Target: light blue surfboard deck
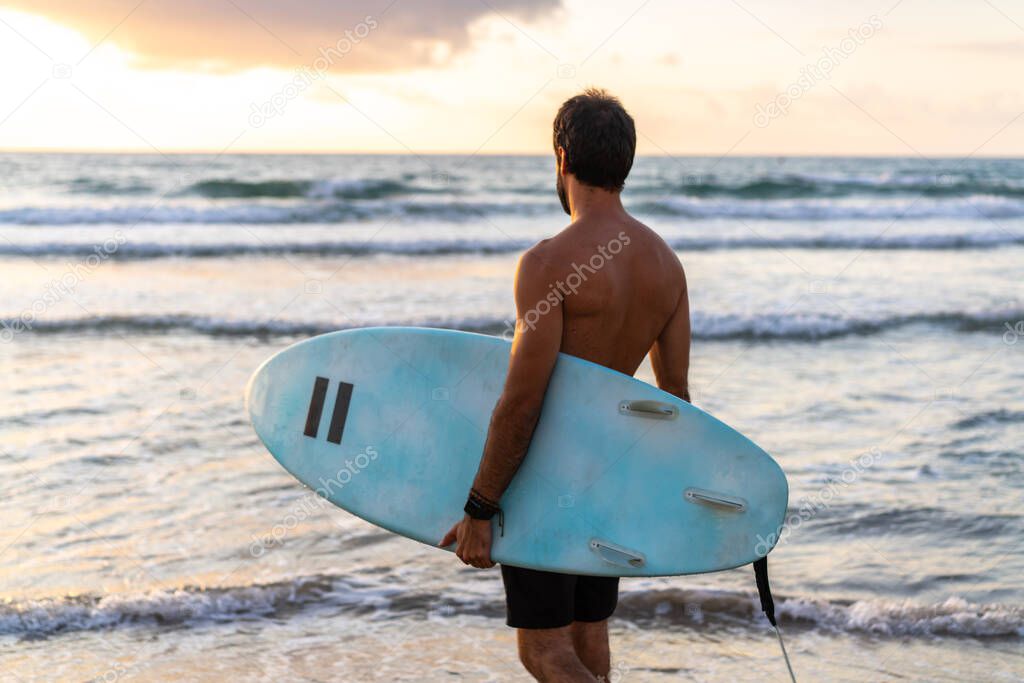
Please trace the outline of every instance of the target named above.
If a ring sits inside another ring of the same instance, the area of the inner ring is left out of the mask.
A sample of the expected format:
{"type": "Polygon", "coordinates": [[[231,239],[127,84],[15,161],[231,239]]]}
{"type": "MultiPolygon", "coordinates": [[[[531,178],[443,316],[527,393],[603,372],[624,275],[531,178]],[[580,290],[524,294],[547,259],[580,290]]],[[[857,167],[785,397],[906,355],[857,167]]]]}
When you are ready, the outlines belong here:
{"type": "MultiPolygon", "coordinates": [[[[501,502],[504,512],[504,536],[499,535],[496,520],[492,557],[495,561],[529,568],[594,575],[653,576],[710,572],[744,565],[767,553],[778,536],[787,506],[788,488],[784,472],[768,454],[730,427],[697,408],[642,381],[563,353],[557,362],[528,455],[501,502]]],[[[252,376],[245,395],[252,422],[263,443],[286,470],[338,506],[385,529],[434,546],[459,518],[481,457],[490,417],[506,377],[510,343],[497,337],[438,329],[410,328],[366,328],[326,334],[293,345],[267,360],[252,376]]]]}

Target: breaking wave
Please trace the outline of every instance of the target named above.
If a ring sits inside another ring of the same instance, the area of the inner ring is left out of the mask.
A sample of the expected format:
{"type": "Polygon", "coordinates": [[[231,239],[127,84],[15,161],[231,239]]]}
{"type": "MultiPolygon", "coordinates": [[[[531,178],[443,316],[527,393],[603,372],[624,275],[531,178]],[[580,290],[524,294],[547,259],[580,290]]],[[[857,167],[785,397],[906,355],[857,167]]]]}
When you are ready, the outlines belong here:
{"type": "MultiPolygon", "coordinates": [[[[267,181],[259,190],[244,189],[233,183],[210,181],[206,193],[218,193],[226,201],[154,201],[146,203],[87,205],[17,206],[0,210],[0,225],[63,225],[228,224],[333,224],[392,218],[462,222],[485,216],[524,217],[546,216],[560,220],[558,203],[549,194],[515,200],[484,194],[469,195],[437,194],[418,198],[398,197],[408,190],[388,189],[386,182],[375,189],[334,189],[322,196],[304,194],[315,190],[300,181],[267,181]],[[246,191],[265,193],[254,201],[239,201],[246,191]],[[344,198],[347,192],[362,199],[344,198]]],[[[987,220],[1024,218],[1024,198],[982,196],[935,199],[896,198],[888,199],[866,198],[759,200],[725,199],[678,195],[638,201],[627,195],[627,206],[641,219],[671,218],[806,221],[933,219],[987,220]]]]}
{"type": "MultiPolygon", "coordinates": [[[[930,325],[959,332],[1000,331],[1005,321],[1024,318],[1024,310],[980,313],[946,312],[897,315],[872,319],[853,319],[824,314],[759,315],[755,316],[692,314],[693,334],[696,339],[730,341],[782,341],[807,342],[853,336],[870,336],[913,325],[930,325]]],[[[309,336],[364,325],[359,321],[341,324],[328,320],[283,320],[237,319],[180,313],[176,314],[118,314],[24,321],[14,318],[0,318],[0,334],[97,333],[117,332],[138,333],[184,331],[214,336],[309,336]]],[[[491,317],[365,321],[365,325],[416,326],[436,327],[499,335],[511,329],[511,318],[491,317]]]]}
{"type": "MultiPolygon", "coordinates": [[[[388,254],[418,256],[515,253],[530,247],[533,240],[506,238],[502,239],[422,239],[395,241],[378,239],[325,241],[307,241],[195,242],[167,243],[130,240],[120,246],[110,257],[117,259],[140,259],[170,257],[209,258],[241,256],[286,255],[334,256],[388,254]]],[[[818,236],[693,238],[683,237],[666,239],[672,248],[682,251],[749,250],[767,249],[844,250],[919,250],[924,251],[990,249],[1024,245],[1024,234],[995,231],[969,233],[865,236],[822,235],[818,236]]],[[[0,255],[85,257],[95,252],[92,244],[68,242],[43,242],[24,245],[8,242],[0,244],[0,255]]]]}
{"type": "MultiPolygon", "coordinates": [[[[124,594],[90,594],[0,603],[0,634],[42,638],[67,632],[101,630],[134,626],[153,627],[233,620],[244,617],[283,618],[300,611],[327,608],[382,618],[440,618],[468,614],[500,618],[505,608],[499,600],[415,592],[326,575],[317,575],[263,584],[217,587],[186,586],[178,589],[124,594]]],[[[896,637],[927,637],[1024,638],[1024,608],[999,604],[973,604],[954,596],[938,604],[924,605],[906,601],[860,600],[827,600],[780,596],[776,598],[776,611],[786,626],[834,632],[896,637]]],[[[755,594],[736,591],[664,589],[624,591],[620,597],[617,618],[659,624],[762,628],[764,623],[755,594]]]]}
{"type": "MultiPolygon", "coordinates": [[[[934,173],[896,174],[889,172],[872,175],[789,173],[768,173],[730,180],[713,174],[695,175],[675,180],[661,176],[649,177],[638,175],[628,181],[629,193],[639,195],[659,195],[683,197],[750,200],[837,199],[852,197],[883,198],[913,196],[936,199],[974,197],[1024,198],[1024,181],[1018,178],[976,176],[960,173],[945,173],[940,170],[934,173]]],[[[432,192],[444,192],[451,187],[462,187],[465,179],[439,175],[443,182],[424,174],[406,173],[391,177],[357,178],[316,177],[299,179],[283,177],[254,179],[227,176],[201,179],[175,194],[217,199],[234,198],[310,198],[375,199],[432,192]]],[[[100,195],[134,194],[157,191],[154,187],[137,180],[77,177],[67,183],[68,192],[100,195]]],[[[552,194],[550,182],[488,182],[485,177],[479,191],[543,196],[552,194]]]]}
{"type": "Polygon", "coordinates": [[[902,175],[890,173],[875,175],[861,175],[768,174],[732,182],[725,181],[713,176],[695,176],[680,184],[662,183],[630,185],[630,189],[639,192],[672,192],[691,197],[758,199],[839,198],[855,196],[863,196],[880,198],[909,195],[936,198],[983,196],[1017,198],[1024,198],[1024,184],[1018,180],[999,178],[974,178],[967,175],[939,172],[932,174],[919,173],[902,175]]]}
{"type": "Polygon", "coordinates": [[[331,198],[355,200],[364,199],[378,199],[403,195],[430,192],[429,188],[416,186],[399,180],[383,179],[339,180],[273,180],[251,181],[228,179],[211,179],[194,183],[181,194],[199,196],[214,199],[233,198],[297,198],[326,199],[331,198]]]}
{"type": "Polygon", "coordinates": [[[346,201],[250,203],[167,203],[156,201],[149,204],[98,206],[17,207],[0,210],[0,224],[61,226],[68,225],[91,225],[202,224],[213,225],[236,224],[260,225],[271,224],[331,224],[370,220],[377,218],[415,218],[459,222],[483,216],[511,213],[528,216],[550,212],[551,208],[547,203],[516,204],[482,201],[382,201],[362,203],[346,201]]]}

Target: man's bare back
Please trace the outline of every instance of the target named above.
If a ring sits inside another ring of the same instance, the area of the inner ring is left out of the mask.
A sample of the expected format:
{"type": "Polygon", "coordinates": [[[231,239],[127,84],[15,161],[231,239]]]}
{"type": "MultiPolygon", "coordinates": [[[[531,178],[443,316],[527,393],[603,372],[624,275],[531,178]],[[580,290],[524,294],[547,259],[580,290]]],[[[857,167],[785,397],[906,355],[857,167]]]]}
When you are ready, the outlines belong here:
{"type": "Polygon", "coordinates": [[[685,398],[686,384],[678,375],[685,369],[671,351],[674,336],[689,336],[689,320],[684,271],[677,257],[660,236],[616,206],[614,212],[589,216],[574,222],[557,235],[540,243],[531,249],[526,258],[540,261],[560,275],[548,286],[563,294],[561,351],[632,375],[652,348],[655,354],[654,365],[662,388],[685,398]]]}

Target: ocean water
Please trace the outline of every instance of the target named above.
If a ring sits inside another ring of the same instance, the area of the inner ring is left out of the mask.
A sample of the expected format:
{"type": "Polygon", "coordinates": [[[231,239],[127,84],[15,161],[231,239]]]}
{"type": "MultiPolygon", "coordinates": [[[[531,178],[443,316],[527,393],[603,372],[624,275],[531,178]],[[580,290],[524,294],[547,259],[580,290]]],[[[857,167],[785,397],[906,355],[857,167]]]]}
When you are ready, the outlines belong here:
{"type": "MultiPolygon", "coordinates": [[[[169,680],[523,681],[497,572],[465,569],[449,554],[385,533],[310,496],[266,454],[248,425],[241,395],[248,376],[265,357],[310,334],[369,324],[424,324],[504,335],[514,310],[510,288],[518,251],[566,224],[553,190],[553,163],[547,157],[0,155],[0,367],[6,388],[0,404],[0,680],[169,680]]],[[[743,431],[775,456],[791,479],[791,506],[785,534],[770,560],[776,599],[798,681],[1024,681],[1024,161],[806,158],[644,158],[638,160],[624,196],[628,206],[673,244],[689,273],[694,332],[692,381],[694,402],[743,431]]],[[[612,634],[616,681],[786,680],[775,637],[758,610],[752,572],[747,568],[703,576],[625,580],[612,634]]]]}

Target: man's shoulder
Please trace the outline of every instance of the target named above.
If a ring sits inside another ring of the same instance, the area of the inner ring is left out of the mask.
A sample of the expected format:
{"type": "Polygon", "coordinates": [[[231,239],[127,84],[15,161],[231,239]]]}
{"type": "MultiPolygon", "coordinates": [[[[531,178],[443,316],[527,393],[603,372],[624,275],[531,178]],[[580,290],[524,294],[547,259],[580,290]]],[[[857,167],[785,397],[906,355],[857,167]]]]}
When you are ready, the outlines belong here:
{"type": "Polygon", "coordinates": [[[524,269],[534,272],[544,272],[549,270],[558,263],[564,248],[557,236],[540,240],[522,253],[519,260],[519,266],[520,272],[524,269]]]}
{"type": "Polygon", "coordinates": [[[628,232],[632,244],[637,244],[640,248],[645,249],[650,253],[664,259],[670,266],[682,268],[675,251],[671,246],[657,231],[638,220],[632,217],[628,232]]]}
{"type": "Polygon", "coordinates": [[[671,251],[669,246],[657,231],[640,221],[634,217],[630,216],[629,233],[635,238],[639,238],[646,244],[654,248],[658,248],[671,251]]]}

